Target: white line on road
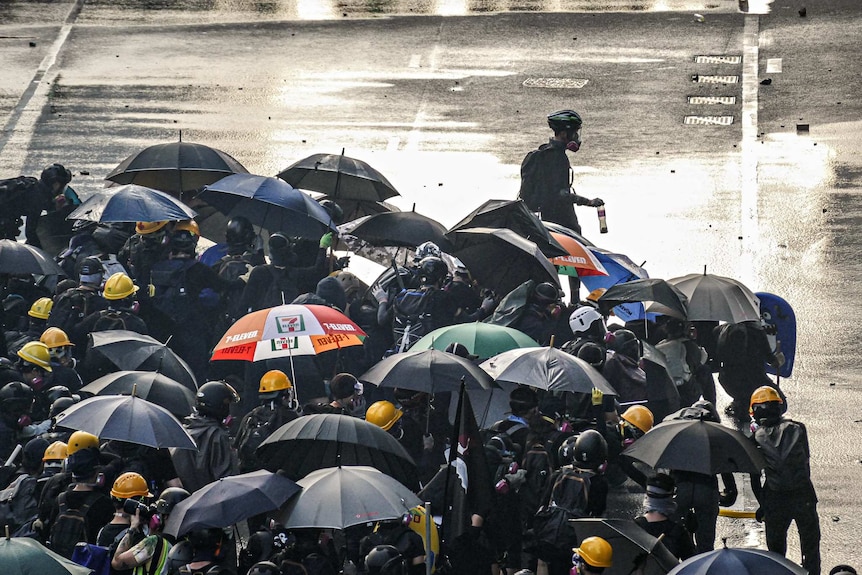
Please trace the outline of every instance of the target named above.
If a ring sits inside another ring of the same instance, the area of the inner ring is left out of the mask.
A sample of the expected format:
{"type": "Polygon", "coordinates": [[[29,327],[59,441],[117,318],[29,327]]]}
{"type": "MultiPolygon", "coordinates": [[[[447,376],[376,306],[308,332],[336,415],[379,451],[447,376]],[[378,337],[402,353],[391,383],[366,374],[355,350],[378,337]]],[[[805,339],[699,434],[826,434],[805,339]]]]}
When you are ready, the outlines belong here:
{"type": "Polygon", "coordinates": [[[742,96],[741,124],[742,123],[740,191],[740,233],[742,237],[740,275],[740,280],[747,285],[755,285],[754,271],[755,253],[758,247],[759,238],[758,221],[758,191],[757,172],[759,151],[757,138],[758,132],[758,101],[759,15],[747,15],[744,22],[743,37],[742,96]]]}

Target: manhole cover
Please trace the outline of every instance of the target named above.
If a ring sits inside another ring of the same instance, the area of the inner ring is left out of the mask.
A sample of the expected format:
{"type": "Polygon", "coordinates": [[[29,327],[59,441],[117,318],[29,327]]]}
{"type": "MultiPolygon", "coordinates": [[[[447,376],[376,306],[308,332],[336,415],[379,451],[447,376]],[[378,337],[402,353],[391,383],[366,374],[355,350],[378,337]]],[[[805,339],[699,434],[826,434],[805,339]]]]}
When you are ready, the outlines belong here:
{"type": "Polygon", "coordinates": [[[692,76],[692,81],[699,83],[722,84],[735,84],[739,82],[739,76],[735,75],[702,75],[696,74],[692,76]]]}
{"type": "Polygon", "coordinates": [[[684,124],[689,125],[713,125],[728,126],[733,123],[734,118],[731,114],[730,116],[685,116],[684,120],[684,124]]]}
{"type": "Polygon", "coordinates": [[[562,89],[581,89],[588,83],[588,79],[578,78],[528,78],[522,83],[526,87],[562,89]]]}
{"type": "Polygon", "coordinates": [[[699,55],[695,57],[695,63],[714,64],[737,64],[741,63],[741,56],[735,55],[699,55]]]}
{"type": "Polygon", "coordinates": [[[710,105],[717,104],[728,105],[732,105],[736,103],[736,96],[688,96],[688,103],[697,105],[701,104],[710,105]]]}

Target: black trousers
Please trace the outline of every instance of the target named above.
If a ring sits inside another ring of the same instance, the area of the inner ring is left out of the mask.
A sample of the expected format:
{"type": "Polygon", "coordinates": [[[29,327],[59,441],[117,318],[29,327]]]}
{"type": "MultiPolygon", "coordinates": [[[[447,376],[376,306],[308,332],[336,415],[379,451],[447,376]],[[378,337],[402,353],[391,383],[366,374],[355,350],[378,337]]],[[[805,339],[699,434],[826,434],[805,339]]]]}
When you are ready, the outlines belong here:
{"type": "Polygon", "coordinates": [[[821,569],[820,544],[821,533],[816,506],[816,498],[807,489],[803,492],[778,492],[765,490],[763,506],[767,548],[771,551],[785,555],[787,546],[787,536],[791,522],[795,521],[799,535],[802,565],[810,575],[820,575],[821,569]]]}

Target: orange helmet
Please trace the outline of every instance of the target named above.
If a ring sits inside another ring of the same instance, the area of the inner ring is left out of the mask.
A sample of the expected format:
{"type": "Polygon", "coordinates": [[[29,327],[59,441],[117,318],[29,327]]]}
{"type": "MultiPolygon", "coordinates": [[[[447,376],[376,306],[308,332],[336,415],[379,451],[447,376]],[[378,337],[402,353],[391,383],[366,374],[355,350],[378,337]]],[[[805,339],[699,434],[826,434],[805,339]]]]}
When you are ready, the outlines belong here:
{"type": "Polygon", "coordinates": [[[169,222],[167,221],[161,221],[157,222],[137,222],[135,228],[136,232],[141,235],[146,235],[151,234],[163,229],[169,222]]]}
{"type": "Polygon", "coordinates": [[[44,331],[40,337],[40,341],[50,350],[60,347],[71,346],[75,346],[69,339],[67,334],[61,329],[57,327],[49,327],[44,331]]]}

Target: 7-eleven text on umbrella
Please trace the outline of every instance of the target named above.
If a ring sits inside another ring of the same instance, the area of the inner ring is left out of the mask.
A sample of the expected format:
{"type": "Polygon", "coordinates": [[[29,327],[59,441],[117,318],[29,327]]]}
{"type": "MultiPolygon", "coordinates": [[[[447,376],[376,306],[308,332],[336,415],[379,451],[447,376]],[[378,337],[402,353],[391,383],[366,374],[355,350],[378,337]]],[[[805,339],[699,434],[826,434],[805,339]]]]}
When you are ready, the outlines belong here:
{"type": "Polygon", "coordinates": [[[276,325],[279,333],[291,333],[300,332],[305,330],[305,325],[304,318],[299,315],[292,316],[276,317],[276,325]]]}
{"type": "Polygon", "coordinates": [[[228,336],[225,337],[225,343],[235,343],[247,340],[257,338],[259,331],[255,330],[239,334],[228,336]]]}

